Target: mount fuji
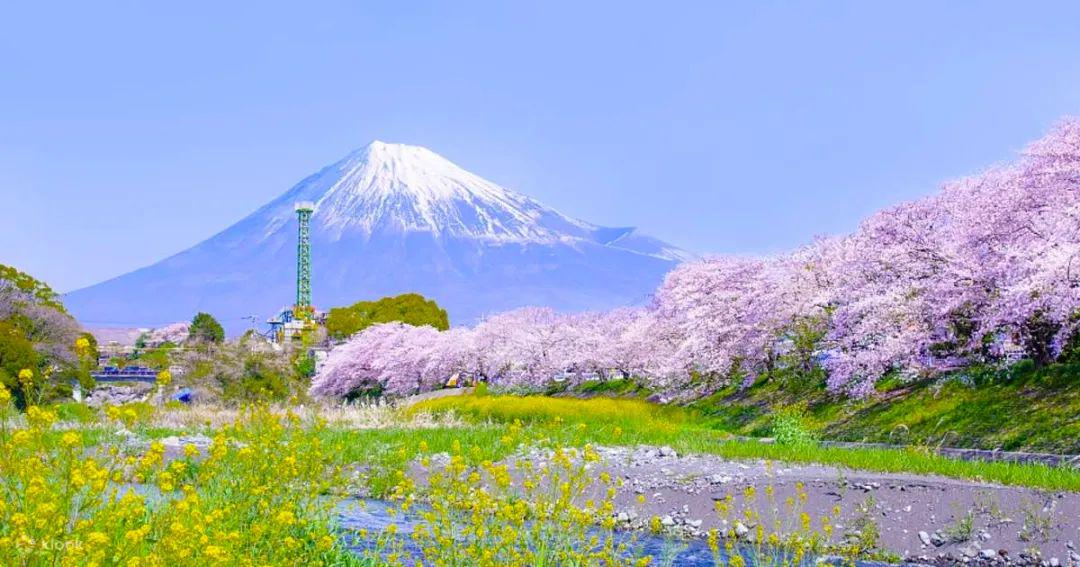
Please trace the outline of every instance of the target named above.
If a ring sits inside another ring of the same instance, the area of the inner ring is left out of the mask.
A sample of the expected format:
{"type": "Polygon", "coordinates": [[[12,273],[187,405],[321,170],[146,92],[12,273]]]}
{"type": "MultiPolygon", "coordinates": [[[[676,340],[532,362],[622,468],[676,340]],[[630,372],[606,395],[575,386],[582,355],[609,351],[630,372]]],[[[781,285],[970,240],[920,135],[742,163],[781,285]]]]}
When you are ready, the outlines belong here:
{"type": "Polygon", "coordinates": [[[198,245],[149,266],[66,295],[65,304],[78,319],[99,326],[153,326],[189,319],[198,311],[212,312],[232,334],[245,328],[251,315],[264,319],[295,299],[297,223],[293,204],[305,200],[316,204],[311,223],[313,300],[317,307],[326,308],[407,292],[419,292],[446,307],[454,323],[471,323],[492,312],[528,305],[542,305],[565,311],[600,309],[644,303],[668,270],[693,255],[630,228],[602,227],[561,214],[524,195],[508,190],[469,172],[424,147],[374,142],[312,175],[244,219],[198,245]]]}

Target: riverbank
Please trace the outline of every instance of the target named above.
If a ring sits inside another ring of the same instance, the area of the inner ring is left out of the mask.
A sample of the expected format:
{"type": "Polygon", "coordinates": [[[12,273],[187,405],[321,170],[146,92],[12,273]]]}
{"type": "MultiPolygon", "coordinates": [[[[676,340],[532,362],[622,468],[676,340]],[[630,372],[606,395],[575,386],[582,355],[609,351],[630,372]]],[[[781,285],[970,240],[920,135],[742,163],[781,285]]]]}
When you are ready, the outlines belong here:
{"type": "Polygon", "coordinates": [[[896,448],[862,447],[838,447],[819,442],[810,433],[796,429],[799,425],[786,424],[779,436],[762,440],[741,438],[722,429],[722,425],[696,408],[653,404],[640,399],[597,397],[582,399],[570,397],[471,395],[429,400],[410,406],[406,413],[416,416],[427,414],[463,420],[478,428],[521,423],[559,442],[631,447],[638,445],[671,446],[683,454],[706,454],[736,460],[768,459],[780,462],[822,464],[875,472],[932,475],[1049,490],[1080,491],[1080,469],[1021,462],[965,460],[938,453],[937,448],[919,445],[896,448]],[[573,426],[581,430],[571,435],[565,426],[573,426]]]}
{"type": "Polygon", "coordinates": [[[690,405],[721,429],[737,434],[759,437],[774,435],[777,415],[786,412],[798,414],[807,430],[822,440],[952,447],[956,448],[1064,454],[1080,454],[1080,364],[1056,364],[1037,369],[1026,360],[1008,369],[973,368],[912,382],[893,380],[881,382],[873,396],[860,400],[830,395],[819,382],[796,380],[761,380],[748,388],[732,385],[690,405]]]}
{"type": "MultiPolygon", "coordinates": [[[[481,559],[496,532],[502,559],[528,565],[535,549],[555,550],[547,559],[576,556],[583,542],[599,537],[577,564],[634,564],[646,548],[666,552],[691,537],[695,560],[729,563],[736,554],[839,555],[848,559],[927,562],[946,564],[1076,564],[1070,544],[1080,539],[1080,470],[1042,465],[961,461],[915,449],[827,448],[811,440],[742,440],[707,426],[696,409],[654,405],[642,400],[507,397],[457,393],[409,404],[260,406],[245,411],[227,407],[128,405],[102,409],[62,407],[8,414],[0,440],[9,450],[0,460],[7,474],[2,482],[17,494],[32,484],[48,487],[48,498],[0,510],[6,522],[31,536],[83,542],[97,528],[119,545],[129,532],[145,530],[145,543],[125,549],[125,557],[163,556],[209,561],[211,553],[233,556],[258,547],[271,565],[291,556],[270,542],[294,537],[297,554],[334,559],[330,564],[376,565],[392,560],[398,519],[425,506],[442,514],[420,522],[425,562],[459,553],[464,546],[481,559]],[[124,512],[143,519],[114,527],[109,483],[88,486],[62,472],[75,469],[94,475],[114,470],[113,482],[169,496],[165,504],[128,500],[124,512]],[[246,533],[232,545],[170,540],[171,518],[190,516],[204,522],[201,532],[230,543],[231,532],[252,519],[264,534],[246,533]],[[381,525],[359,532],[350,517],[324,503],[371,497],[389,503],[381,525]],[[69,533],[19,522],[44,508],[68,514],[70,505],[88,511],[87,522],[69,533]],[[437,537],[438,530],[463,522],[480,532],[437,537]],[[44,470],[26,465],[33,460],[49,464],[44,470]]],[[[28,557],[20,550],[8,559],[28,557]]]]}

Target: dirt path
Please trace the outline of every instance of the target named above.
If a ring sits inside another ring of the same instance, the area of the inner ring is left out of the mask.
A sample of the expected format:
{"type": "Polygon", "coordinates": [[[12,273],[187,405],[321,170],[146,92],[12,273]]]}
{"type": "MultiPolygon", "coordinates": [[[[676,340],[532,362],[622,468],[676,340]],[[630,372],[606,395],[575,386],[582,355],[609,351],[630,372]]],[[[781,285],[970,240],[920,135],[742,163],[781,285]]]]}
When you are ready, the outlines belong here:
{"type": "Polygon", "coordinates": [[[399,407],[407,407],[423,401],[445,397],[456,396],[472,393],[473,387],[465,387],[463,388],[448,388],[436,390],[403,398],[397,402],[399,407]]]}
{"type": "Polygon", "coordinates": [[[1038,564],[1050,566],[1080,566],[1080,553],[1073,544],[1080,541],[1080,493],[1054,493],[944,478],[903,474],[868,473],[827,466],[756,462],[734,462],[711,456],[679,456],[669,448],[600,448],[603,461],[600,467],[625,481],[617,499],[621,521],[632,526],[644,526],[652,516],[662,517],[664,525],[699,535],[714,527],[732,528],[747,506],[758,512],[762,526],[770,527],[777,517],[783,526],[798,527],[798,515],[805,511],[819,528],[819,519],[839,506],[841,519],[835,525],[834,539],[852,531],[878,528],[881,547],[912,561],[951,563],[1038,564]],[[729,495],[734,498],[733,511],[726,522],[715,512],[715,502],[729,495]],[[793,514],[787,509],[787,498],[796,498],[796,486],[803,485],[807,501],[793,514]],[[753,501],[747,502],[747,487],[754,487],[753,501]],[[645,496],[645,504],[638,503],[638,495],[645,496]]]}

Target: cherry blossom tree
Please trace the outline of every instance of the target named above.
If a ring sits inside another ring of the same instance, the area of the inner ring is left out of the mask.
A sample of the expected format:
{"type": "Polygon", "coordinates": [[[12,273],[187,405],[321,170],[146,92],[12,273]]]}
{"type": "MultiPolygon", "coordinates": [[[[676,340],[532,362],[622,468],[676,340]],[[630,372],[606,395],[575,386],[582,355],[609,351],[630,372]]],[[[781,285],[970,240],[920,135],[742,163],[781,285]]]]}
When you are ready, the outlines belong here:
{"type": "Polygon", "coordinates": [[[190,322],[177,322],[162,327],[156,328],[149,332],[146,338],[146,344],[149,346],[159,346],[165,343],[181,344],[186,341],[190,333],[190,322]]]}
{"type": "Polygon", "coordinates": [[[474,327],[443,332],[397,324],[372,326],[332,352],[311,391],[327,395],[343,395],[359,387],[377,385],[395,394],[434,388],[453,373],[465,373],[503,388],[540,389],[561,375],[577,380],[615,375],[643,380],[652,388],[694,396],[708,393],[735,375],[750,381],[793,361],[804,372],[823,359],[829,389],[861,397],[873,394],[876,383],[885,375],[918,376],[976,362],[994,362],[1005,344],[1014,344],[1041,365],[1055,358],[1080,325],[1080,120],[1066,120],[1044,138],[1030,145],[1018,162],[947,184],[937,195],[888,208],[866,219],[851,235],[820,239],[790,253],[766,258],[720,257],[682,264],[666,277],[651,306],[598,313],[560,314],[545,308],[523,308],[491,316],[474,327]]]}
{"type": "Polygon", "coordinates": [[[777,353],[776,349],[783,332],[806,307],[802,298],[795,293],[798,279],[788,258],[760,258],[718,257],[681,266],[668,275],[657,295],[658,314],[669,322],[682,338],[677,355],[688,361],[691,368],[709,376],[722,377],[743,373],[750,378],[772,367],[777,353]]]}
{"type": "Polygon", "coordinates": [[[1016,340],[1037,362],[1046,363],[1076,330],[1075,315],[1080,304],[1076,266],[1080,244],[1080,122],[1067,120],[1048,136],[1030,146],[1019,164],[994,169],[947,185],[941,194],[888,209],[870,218],[838,248],[828,268],[833,282],[831,298],[837,306],[830,335],[836,348],[829,365],[831,387],[866,396],[879,376],[893,370],[911,374],[940,370],[979,358],[987,341],[1016,340]]]}
{"type": "Polygon", "coordinates": [[[395,395],[411,394],[433,389],[443,377],[439,374],[442,369],[434,360],[442,360],[433,356],[440,344],[438,331],[429,326],[417,327],[400,323],[387,323],[372,326],[358,333],[346,343],[331,351],[323,367],[316,376],[311,387],[311,394],[325,396],[345,396],[361,389],[382,389],[386,394],[395,395]]]}

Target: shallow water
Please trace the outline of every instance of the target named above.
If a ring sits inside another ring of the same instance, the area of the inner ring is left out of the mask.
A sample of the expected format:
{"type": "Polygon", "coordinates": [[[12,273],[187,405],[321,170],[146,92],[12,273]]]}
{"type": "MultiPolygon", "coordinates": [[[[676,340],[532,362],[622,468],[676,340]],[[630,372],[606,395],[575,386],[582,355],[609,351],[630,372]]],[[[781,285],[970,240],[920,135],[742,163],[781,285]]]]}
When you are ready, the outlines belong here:
{"type": "MultiPolygon", "coordinates": [[[[344,502],[338,507],[339,521],[344,529],[366,529],[373,535],[382,532],[391,524],[395,525],[398,533],[405,545],[405,551],[420,557],[419,551],[413,544],[409,536],[417,523],[416,516],[398,514],[392,518],[387,511],[388,505],[385,501],[369,499],[344,502]]],[[[706,543],[702,540],[678,541],[646,534],[637,534],[624,532],[619,535],[634,549],[634,557],[646,555],[654,557],[653,565],[674,565],[692,567],[714,566],[713,556],[706,543]]],[[[360,554],[373,548],[370,542],[357,540],[352,542],[351,549],[360,554]]]]}

